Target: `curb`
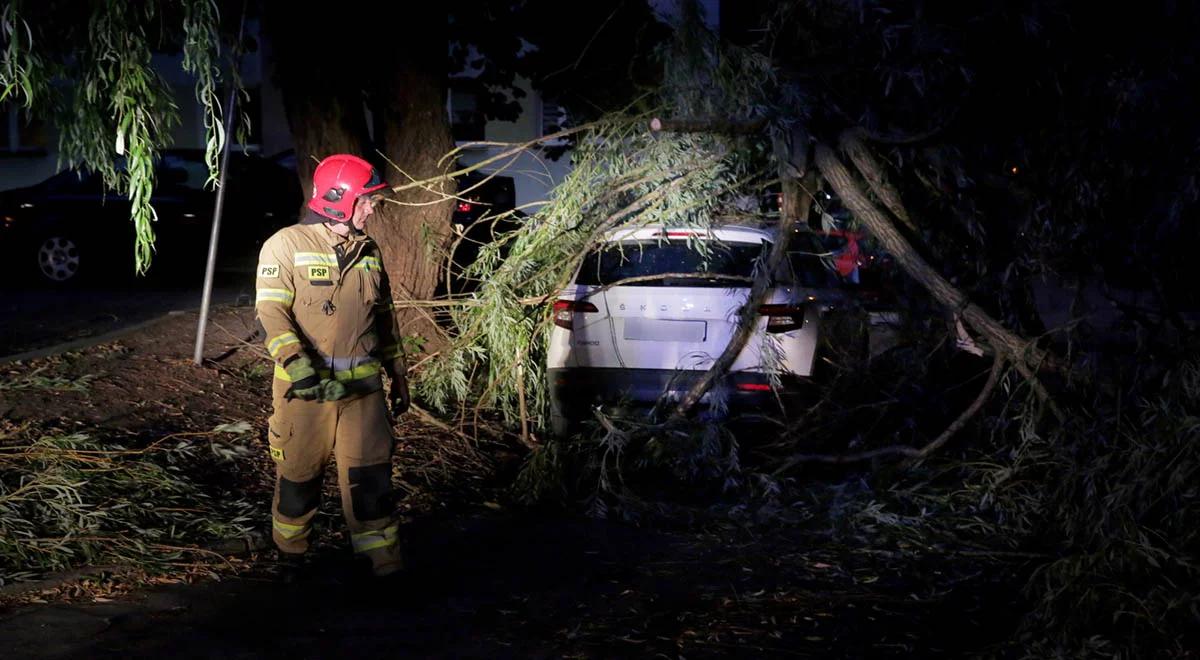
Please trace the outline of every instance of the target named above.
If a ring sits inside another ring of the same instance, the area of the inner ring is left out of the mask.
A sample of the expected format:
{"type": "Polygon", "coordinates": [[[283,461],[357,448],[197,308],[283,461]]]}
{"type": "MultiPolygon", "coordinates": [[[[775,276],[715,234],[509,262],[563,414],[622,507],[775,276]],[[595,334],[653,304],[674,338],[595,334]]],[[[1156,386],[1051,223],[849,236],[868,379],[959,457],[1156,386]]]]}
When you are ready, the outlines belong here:
{"type": "Polygon", "coordinates": [[[154,325],[174,316],[196,311],[197,310],[172,310],[148,320],[95,336],[81,338],[52,346],[0,357],[0,364],[7,364],[13,362],[43,358],[73,350],[87,348],[119,338],[154,325]]]}

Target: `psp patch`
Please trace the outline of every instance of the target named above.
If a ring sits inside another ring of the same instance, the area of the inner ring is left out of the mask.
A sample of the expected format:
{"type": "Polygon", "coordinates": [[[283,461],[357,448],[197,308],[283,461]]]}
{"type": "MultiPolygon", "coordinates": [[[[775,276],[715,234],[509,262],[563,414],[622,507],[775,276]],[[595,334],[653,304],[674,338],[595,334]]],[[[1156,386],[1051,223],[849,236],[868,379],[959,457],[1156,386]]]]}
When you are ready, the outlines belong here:
{"type": "Polygon", "coordinates": [[[324,265],[307,266],[307,278],[311,284],[323,286],[332,284],[332,267],[324,265]]]}
{"type": "Polygon", "coordinates": [[[258,276],[264,278],[279,278],[279,266],[276,264],[260,264],[258,270],[258,276]]]}
{"type": "Polygon", "coordinates": [[[272,446],[270,449],[270,455],[273,460],[282,462],[284,459],[284,450],[281,448],[272,446]]]}

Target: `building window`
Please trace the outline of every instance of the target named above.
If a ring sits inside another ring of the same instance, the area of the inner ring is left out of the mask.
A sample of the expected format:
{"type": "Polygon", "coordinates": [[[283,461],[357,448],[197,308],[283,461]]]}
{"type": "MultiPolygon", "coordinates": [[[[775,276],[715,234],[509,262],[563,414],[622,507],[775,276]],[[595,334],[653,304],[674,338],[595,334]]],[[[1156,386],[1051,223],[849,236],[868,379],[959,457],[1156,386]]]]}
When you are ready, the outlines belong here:
{"type": "Polygon", "coordinates": [[[478,91],[457,86],[452,86],[448,95],[449,115],[452,133],[454,140],[460,142],[481,141],[485,139],[485,122],[478,91]]]}
{"type": "Polygon", "coordinates": [[[44,121],[31,115],[17,104],[8,101],[0,106],[0,117],[4,121],[0,135],[0,154],[40,156],[46,154],[48,147],[47,125],[44,121]]]}

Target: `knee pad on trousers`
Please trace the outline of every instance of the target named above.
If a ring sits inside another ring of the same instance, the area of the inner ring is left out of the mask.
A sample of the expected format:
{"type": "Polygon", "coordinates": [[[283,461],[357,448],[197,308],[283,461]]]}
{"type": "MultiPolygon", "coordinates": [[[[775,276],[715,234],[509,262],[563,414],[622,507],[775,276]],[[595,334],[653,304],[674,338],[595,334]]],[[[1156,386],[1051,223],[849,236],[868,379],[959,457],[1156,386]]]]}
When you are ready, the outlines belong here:
{"type": "Polygon", "coordinates": [[[348,468],[348,478],[351,488],[351,499],[353,511],[356,518],[362,521],[375,520],[387,517],[392,512],[387,496],[390,492],[391,465],[387,463],[366,466],[348,468]]]}
{"type": "Polygon", "coordinates": [[[279,485],[279,501],[278,510],[280,514],[290,517],[300,517],[318,507],[323,474],[310,480],[302,482],[294,482],[280,476],[279,485]]]}

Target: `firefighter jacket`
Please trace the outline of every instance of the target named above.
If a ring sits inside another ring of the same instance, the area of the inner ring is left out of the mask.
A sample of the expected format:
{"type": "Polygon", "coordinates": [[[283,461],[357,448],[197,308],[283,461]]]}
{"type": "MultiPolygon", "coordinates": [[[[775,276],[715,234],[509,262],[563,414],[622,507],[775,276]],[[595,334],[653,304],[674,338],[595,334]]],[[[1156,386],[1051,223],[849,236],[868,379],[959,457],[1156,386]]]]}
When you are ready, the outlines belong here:
{"type": "Polygon", "coordinates": [[[358,396],[382,389],[381,367],[403,378],[405,371],[390,287],[376,243],[364,235],[339,236],[328,230],[314,213],[300,223],[279,230],[263,244],[257,268],[256,291],[256,314],[266,333],[265,345],[275,364],[275,390],[290,387],[290,379],[282,364],[295,355],[306,353],[320,377],[337,379],[345,385],[349,396],[358,396]]]}

